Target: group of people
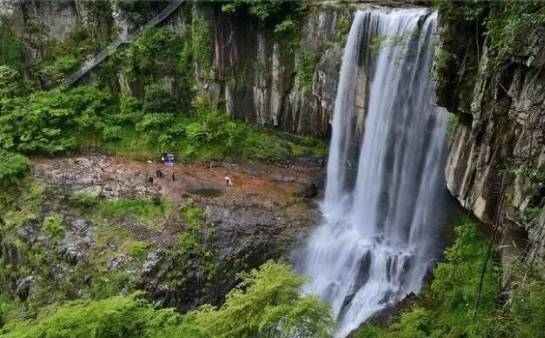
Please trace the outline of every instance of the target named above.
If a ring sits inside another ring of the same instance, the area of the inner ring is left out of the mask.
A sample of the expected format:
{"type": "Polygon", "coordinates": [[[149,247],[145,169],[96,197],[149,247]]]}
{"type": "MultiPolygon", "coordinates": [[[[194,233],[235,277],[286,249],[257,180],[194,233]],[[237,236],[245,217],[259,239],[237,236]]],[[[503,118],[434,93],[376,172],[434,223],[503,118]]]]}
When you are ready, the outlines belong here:
{"type": "MultiPolygon", "coordinates": [[[[161,160],[166,166],[171,167],[171,177],[172,181],[176,181],[176,177],[173,168],[175,162],[175,158],[174,154],[170,153],[166,153],[161,158],[161,160]]],[[[233,187],[233,182],[231,176],[227,175],[224,179],[225,179],[226,187],[233,187]]],[[[155,177],[160,179],[161,178],[165,176],[161,170],[157,169],[155,173],[155,177]]],[[[154,176],[149,176],[148,178],[149,182],[153,184],[154,180],[154,176]]]]}
{"type": "MultiPolygon", "coordinates": [[[[170,153],[166,153],[161,157],[161,161],[167,166],[171,167],[170,172],[170,176],[173,182],[177,179],[176,178],[173,168],[175,162],[175,158],[174,154],[170,153]]],[[[157,169],[155,172],[155,177],[159,179],[163,178],[165,176],[161,169],[157,169]]],[[[153,184],[154,180],[154,175],[149,175],[148,178],[149,183],[153,184]]],[[[148,163],[152,163],[152,161],[148,161],[148,163]]]]}
{"type": "MultiPolygon", "coordinates": [[[[159,169],[155,171],[155,176],[155,177],[159,179],[163,178],[165,176],[163,172],[159,169]]],[[[148,178],[149,183],[153,184],[154,182],[154,177],[153,175],[149,175],[148,178]]],[[[173,170],[170,176],[171,176],[172,181],[175,181],[176,179],[175,172],[174,174],[173,170]]]]}
{"type": "MultiPolygon", "coordinates": [[[[162,171],[158,169],[157,171],[156,169],[156,177],[159,178],[163,178],[164,176],[163,172],[162,171]]],[[[176,177],[175,178],[175,174],[173,170],[171,174],[172,181],[175,181],[176,177]]]]}

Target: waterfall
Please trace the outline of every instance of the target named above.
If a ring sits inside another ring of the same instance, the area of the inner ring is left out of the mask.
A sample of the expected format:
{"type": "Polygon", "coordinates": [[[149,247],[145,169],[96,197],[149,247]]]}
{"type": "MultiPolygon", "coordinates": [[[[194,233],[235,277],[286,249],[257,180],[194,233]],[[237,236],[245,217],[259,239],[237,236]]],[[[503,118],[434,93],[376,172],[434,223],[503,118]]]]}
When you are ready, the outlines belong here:
{"type": "Polygon", "coordinates": [[[446,151],[446,114],[435,107],[435,94],[429,74],[433,58],[433,42],[436,29],[436,14],[425,9],[403,9],[387,10],[373,9],[356,13],[348,38],[343,57],[333,119],[333,127],[328,164],[325,200],[322,206],[323,222],[311,236],[302,256],[301,270],[312,278],[303,292],[319,295],[330,304],[337,321],[337,336],[343,337],[373,315],[421,288],[425,276],[437,256],[440,202],[444,187],[444,170],[446,151]],[[370,85],[367,90],[365,127],[362,140],[354,131],[355,112],[354,108],[358,74],[363,60],[370,60],[367,75],[370,85]]]}

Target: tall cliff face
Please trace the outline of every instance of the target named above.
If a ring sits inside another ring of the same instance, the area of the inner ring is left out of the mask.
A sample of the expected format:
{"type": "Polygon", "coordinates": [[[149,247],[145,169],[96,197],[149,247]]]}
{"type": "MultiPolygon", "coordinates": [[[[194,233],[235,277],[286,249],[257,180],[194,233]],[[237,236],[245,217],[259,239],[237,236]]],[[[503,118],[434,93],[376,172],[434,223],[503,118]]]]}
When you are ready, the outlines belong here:
{"type": "MultiPolygon", "coordinates": [[[[203,64],[196,68],[206,71],[197,71],[197,80],[198,92],[209,97],[218,105],[225,108],[229,114],[252,123],[274,127],[291,132],[324,136],[328,135],[338,79],[338,75],[345,39],[357,6],[329,4],[312,7],[301,24],[300,32],[296,38],[284,39],[276,37],[272,30],[256,19],[239,14],[227,14],[216,11],[208,14],[207,18],[212,22],[213,47],[210,68],[203,64]]],[[[363,116],[363,99],[359,104],[360,117],[363,116]]],[[[362,81],[366,81],[362,71],[362,81]]]]}
{"type": "MultiPolygon", "coordinates": [[[[371,4],[323,3],[310,6],[305,14],[297,23],[296,33],[284,38],[274,32],[274,28],[246,12],[224,13],[219,6],[188,1],[160,25],[172,28],[191,51],[191,67],[182,71],[173,69],[169,74],[163,70],[154,72],[152,82],[162,83],[174,94],[179,97],[197,94],[208,98],[212,104],[245,121],[296,133],[327,137],[330,129],[330,123],[337,85],[339,68],[345,41],[355,11],[371,4]],[[188,79],[194,90],[190,95],[182,83],[188,79]]],[[[48,59],[53,69],[70,70],[62,62],[59,66],[55,49],[81,49],[76,55],[80,63],[124,31],[133,31],[168,3],[163,1],[144,11],[140,8],[120,8],[103,1],[51,1],[41,2],[4,0],[6,11],[2,15],[23,48],[23,72],[42,87],[50,87],[54,81],[43,80],[44,75],[37,71],[48,59]],[[83,42],[73,38],[78,31],[86,36],[83,42]],[[90,41],[93,48],[81,48],[90,41]],[[135,17],[135,13],[146,14],[135,17]]],[[[114,75],[115,89],[143,97],[144,87],[148,84],[137,78],[130,79],[123,69],[123,59],[116,59],[105,66],[107,75],[114,75]]],[[[363,119],[367,84],[366,59],[361,58],[356,111],[358,120],[363,119]]],[[[95,72],[95,79],[105,72],[99,68],[95,72]]]]}
{"type": "Polygon", "coordinates": [[[0,40],[4,43],[7,31],[15,35],[23,46],[24,58],[28,65],[44,58],[53,44],[62,42],[72,34],[85,32],[96,44],[103,44],[108,41],[109,37],[116,29],[109,3],[100,1],[81,1],[77,0],[71,1],[31,1],[1,0],[0,21],[5,25],[0,40]]]}
{"type": "Polygon", "coordinates": [[[527,262],[533,262],[535,257],[545,257],[545,104],[545,47],[542,42],[545,38],[545,27],[538,25],[527,27],[515,40],[507,42],[513,47],[503,51],[494,42],[492,33],[483,23],[487,17],[500,14],[486,8],[481,9],[473,20],[447,8],[440,13],[441,28],[439,49],[436,68],[439,103],[455,114],[451,124],[450,147],[446,176],[448,188],[464,207],[471,211],[481,220],[499,229],[503,235],[502,243],[504,258],[513,258],[521,254],[527,262]]]}

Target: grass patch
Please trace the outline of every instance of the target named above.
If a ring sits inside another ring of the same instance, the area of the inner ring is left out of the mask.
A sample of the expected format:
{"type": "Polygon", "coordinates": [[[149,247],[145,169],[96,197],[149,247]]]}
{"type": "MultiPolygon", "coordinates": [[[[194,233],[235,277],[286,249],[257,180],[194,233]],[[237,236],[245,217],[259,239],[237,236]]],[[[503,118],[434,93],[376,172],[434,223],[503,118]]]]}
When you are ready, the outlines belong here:
{"type": "Polygon", "coordinates": [[[195,206],[189,205],[191,206],[186,206],[181,208],[180,213],[183,220],[190,225],[195,229],[199,229],[201,226],[203,222],[204,212],[201,208],[195,206]]]}
{"type": "Polygon", "coordinates": [[[91,195],[84,192],[76,192],[69,195],[68,198],[69,203],[71,207],[82,209],[87,209],[95,207],[99,204],[99,201],[97,197],[91,195]]]}
{"type": "Polygon", "coordinates": [[[171,203],[162,199],[135,199],[119,198],[121,199],[105,201],[99,205],[99,216],[109,221],[116,220],[126,221],[131,219],[135,221],[139,224],[151,229],[157,230],[162,228],[164,220],[168,215],[171,209],[171,203]]]}
{"type": "Polygon", "coordinates": [[[145,258],[150,248],[152,248],[154,244],[150,242],[146,241],[133,240],[129,240],[124,243],[123,247],[123,251],[125,252],[132,257],[133,257],[138,260],[141,260],[145,258]]]}

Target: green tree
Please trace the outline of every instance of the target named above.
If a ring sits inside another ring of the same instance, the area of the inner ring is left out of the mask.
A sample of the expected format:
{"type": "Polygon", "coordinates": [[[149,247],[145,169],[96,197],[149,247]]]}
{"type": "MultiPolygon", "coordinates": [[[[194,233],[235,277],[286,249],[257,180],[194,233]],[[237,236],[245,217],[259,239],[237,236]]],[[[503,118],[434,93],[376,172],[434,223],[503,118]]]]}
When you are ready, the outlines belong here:
{"type": "Polygon", "coordinates": [[[5,98],[10,98],[22,94],[23,89],[22,82],[19,72],[9,67],[10,66],[0,65],[0,99],[5,98]]]}
{"type": "Polygon", "coordinates": [[[120,338],[161,338],[184,337],[200,338],[245,337],[304,337],[313,338],[330,337],[333,325],[328,306],[315,297],[300,295],[300,288],[306,279],[294,274],[290,267],[281,263],[267,262],[258,270],[254,270],[245,276],[241,284],[228,294],[225,304],[218,309],[208,305],[183,316],[170,309],[156,309],[137,294],[126,296],[116,296],[98,300],[81,300],[69,302],[60,306],[52,312],[45,310],[33,321],[8,321],[0,333],[1,338],[120,338]]]}
{"type": "Polygon", "coordinates": [[[158,331],[161,324],[169,320],[174,321],[180,317],[171,309],[157,310],[135,295],[122,297],[118,296],[96,301],[86,300],[75,301],[64,304],[52,313],[45,312],[36,322],[24,321],[13,323],[8,323],[5,328],[6,334],[0,336],[4,338],[34,338],[38,337],[49,338],[116,338],[123,337],[128,338],[155,337],[149,332],[158,331]]]}
{"type": "Polygon", "coordinates": [[[6,65],[16,69],[20,70],[23,64],[23,54],[21,42],[16,37],[11,30],[11,23],[4,18],[0,17],[0,65],[6,65]]]}
{"type": "Polygon", "coordinates": [[[225,304],[219,309],[207,306],[192,314],[191,323],[203,336],[220,338],[243,337],[331,337],[333,323],[328,306],[320,301],[317,297],[311,296],[301,297],[300,288],[306,279],[295,275],[287,264],[275,263],[270,261],[261,266],[260,270],[253,270],[246,276],[241,284],[227,295],[225,304]]]}
{"type": "Polygon", "coordinates": [[[167,89],[163,85],[159,84],[152,84],[145,87],[144,101],[143,106],[143,112],[148,113],[171,113],[175,112],[177,107],[175,100],[167,89]]]}
{"type": "Polygon", "coordinates": [[[123,56],[124,67],[124,71],[128,78],[133,81],[138,80],[148,83],[153,80],[165,75],[175,75],[183,45],[181,37],[175,32],[167,27],[161,27],[159,28],[152,28],[145,31],[125,52],[123,56]]]}

